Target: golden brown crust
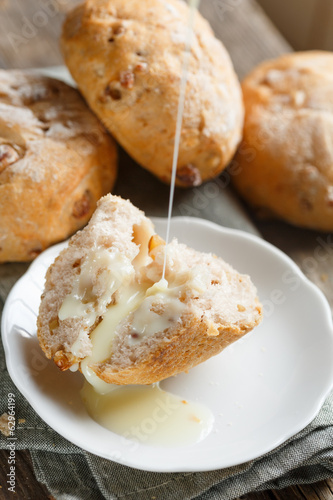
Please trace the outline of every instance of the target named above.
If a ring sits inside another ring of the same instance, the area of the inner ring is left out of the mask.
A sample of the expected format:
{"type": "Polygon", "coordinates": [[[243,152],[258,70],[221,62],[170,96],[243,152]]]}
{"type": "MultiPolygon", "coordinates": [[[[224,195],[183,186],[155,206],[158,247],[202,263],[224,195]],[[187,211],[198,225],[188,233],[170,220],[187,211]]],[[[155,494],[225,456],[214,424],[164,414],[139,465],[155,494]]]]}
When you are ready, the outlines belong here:
{"type": "MultiPolygon", "coordinates": [[[[184,45],[184,34],[187,30],[188,12],[187,5],[179,0],[162,1],[156,0],[93,0],[88,0],[70,13],[65,23],[62,38],[62,48],[66,62],[81,91],[89,104],[113,135],[136,161],[165,182],[170,182],[181,74],[184,45]]],[[[195,34],[189,68],[189,74],[178,169],[177,184],[184,187],[198,185],[203,181],[218,175],[230,161],[240,140],[243,120],[243,109],[239,83],[234,73],[230,59],[223,45],[214,36],[207,22],[199,14],[196,18],[195,34]]]]}
{"type": "Polygon", "coordinates": [[[243,142],[235,159],[234,185],[240,193],[251,205],[265,213],[274,215],[296,225],[319,230],[332,231],[333,225],[333,54],[326,52],[306,52],[285,55],[275,60],[264,63],[253,70],[242,83],[246,112],[243,142]]]}
{"type": "Polygon", "coordinates": [[[148,356],[127,368],[119,370],[112,366],[112,359],[107,363],[92,367],[98,376],[103,380],[108,383],[123,385],[128,384],[151,384],[182,372],[186,372],[195,366],[218,354],[229,345],[236,341],[260,323],[262,317],[261,306],[258,302],[257,310],[258,314],[252,324],[250,322],[246,328],[240,328],[235,325],[221,325],[218,334],[213,336],[209,334],[209,325],[205,322],[198,320],[194,318],[188,321],[184,326],[180,327],[176,334],[167,342],[161,342],[157,349],[148,356]]]}
{"type": "MultiPolygon", "coordinates": [[[[61,371],[65,371],[67,370],[77,363],[81,361],[79,359],[72,354],[64,351],[65,350],[60,350],[55,353],[53,360],[54,362],[61,371]]],[[[50,358],[42,343],[41,342],[41,346],[46,356],[50,358]]]]}
{"type": "Polygon", "coordinates": [[[20,71],[8,71],[0,70],[0,262],[11,261],[30,261],[50,245],[66,238],[86,223],[95,209],[97,200],[112,189],[115,180],[117,167],[116,148],[115,143],[84,103],[78,92],[60,81],[20,71]]]}

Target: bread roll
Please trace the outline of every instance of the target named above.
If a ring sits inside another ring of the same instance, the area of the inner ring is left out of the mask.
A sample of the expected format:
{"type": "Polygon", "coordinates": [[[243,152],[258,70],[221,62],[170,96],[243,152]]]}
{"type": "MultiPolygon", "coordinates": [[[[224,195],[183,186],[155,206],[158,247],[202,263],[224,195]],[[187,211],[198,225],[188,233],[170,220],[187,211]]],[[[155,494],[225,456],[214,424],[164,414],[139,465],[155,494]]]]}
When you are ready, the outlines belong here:
{"type": "MultiPolygon", "coordinates": [[[[96,113],[116,139],[136,161],[166,183],[170,182],[184,49],[189,15],[186,3],[180,0],[92,0],[88,0],[70,12],[64,25],[62,39],[62,49],[67,66],[92,110],[96,113]]],[[[220,173],[232,158],[240,140],[243,121],[243,109],[240,87],[228,54],[221,42],[216,39],[208,23],[197,13],[195,23],[195,31],[191,54],[177,176],[177,186],[196,186],[220,173]]]]}
{"type": "Polygon", "coordinates": [[[86,223],[96,207],[97,200],[112,189],[116,176],[116,147],[114,142],[100,123],[90,111],[76,90],[59,81],[23,71],[10,71],[0,70],[0,262],[11,261],[30,261],[50,245],[66,238],[86,223]]]}
{"type": "Polygon", "coordinates": [[[122,385],[131,384],[151,384],[191,368],[213,356],[254,328],[261,320],[261,306],[256,295],[256,290],[248,276],[238,274],[233,268],[214,255],[201,253],[173,240],[168,247],[166,273],[167,285],[161,280],[165,248],[163,240],[155,234],[153,226],[149,219],[129,202],[114,196],[108,195],[98,202],[98,207],[89,224],[72,238],[68,246],[48,270],[38,318],[38,336],[40,344],[47,357],[52,358],[61,370],[81,368],[88,378],[93,374],[105,382],[122,385]]]}
{"type": "Polygon", "coordinates": [[[333,231],[333,54],[328,52],[305,52],[286,55],[272,61],[266,62],[255,68],[243,82],[243,88],[246,113],[243,143],[235,159],[235,168],[233,177],[234,185],[247,202],[264,213],[275,216],[297,226],[325,231],[333,231]]]}

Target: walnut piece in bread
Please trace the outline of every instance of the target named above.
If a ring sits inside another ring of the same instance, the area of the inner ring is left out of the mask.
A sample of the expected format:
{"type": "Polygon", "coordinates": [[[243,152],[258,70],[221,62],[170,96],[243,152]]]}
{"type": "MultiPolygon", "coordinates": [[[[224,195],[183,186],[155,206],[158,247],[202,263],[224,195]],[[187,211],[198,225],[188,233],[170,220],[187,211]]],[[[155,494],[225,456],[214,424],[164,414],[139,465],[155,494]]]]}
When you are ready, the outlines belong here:
{"type": "Polygon", "coordinates": [[[96,207],[97,200],[112,189],[115,181],[117,169],[117,156],[115,143],[98,120],[88,108],[77,91],[71,87],[57,80],[27,72],[0,70],[0,262],[13,261],[30,261],[51,244],[61,241],[86,224],[96,207]]]}
{"type": "Polygon", "coordinates": [[[80,368],[89,380],[96,379],[115,384],[150,384],[189,369],[215,355],[258,325],[262,318],[261,307],[257,297],[256,290],[249,277],[238,273],[221,259],[211,254],[201,253],[173,240],[168,247],[166,273],[167,283],[161,281],[164,258],[165,244],[155,233],[151,221],[128,201],[109,195],[99,201],[97,210],[86,227],[71,238],[69,245],[59,256],[47,272],[45,288],[42,296],[38,319],[38,336],[40,344],[47,357],[54,360],[61,370],[80,368]]]}
{"type": "MultiPolygon", "coordinates": [[[[88,0],[70,12],[64,25],[62,39],[62,48],[66,63],[80,90],[90,106],[117,140],[136,161],[166,183],[170,183],[183,57],[188,19],[188,8],[185,2],[178,0],[88,0]]],[[[196,186],[207,180],[216,176],[224,169],[234,154],[240,140],[243,121],[243,108],[240,87],[228,54],[221,42],[216,39],[207,21],[198,13],[195,22],[193,46],[191,52],[177,176],[177,186],[196,186]]]]}
{"type": "Polygon", "coordinates": [[[245,79],[242,85],[246,112],[243,143],[235,159],[237,166],[237,172],[233,177],[234,185],[247,202],[264,213],[273,215],[297,226],[325,231],[333,231],[333,54],[328,52],[311,51],[285,55],[277,59],[263,63],[253,70],[245,79]]]}

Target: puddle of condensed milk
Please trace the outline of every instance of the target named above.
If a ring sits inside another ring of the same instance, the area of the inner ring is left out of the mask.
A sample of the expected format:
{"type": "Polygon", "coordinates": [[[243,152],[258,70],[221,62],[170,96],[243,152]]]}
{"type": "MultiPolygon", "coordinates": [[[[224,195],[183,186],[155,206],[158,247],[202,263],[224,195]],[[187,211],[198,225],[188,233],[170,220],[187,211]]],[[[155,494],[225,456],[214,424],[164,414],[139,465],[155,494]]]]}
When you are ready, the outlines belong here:
{"type": "Polygon", "coordinates": [[[99,395],[89,383],[86,381],[80,393],[89,414],[100,425],[119,435],[143,444],[168,447],[182,446],[197,443],[205,438],[212,429],[214,421],[213,413],[206,407],[198,403],[185,400],[178,396],[174,395],[159,388],[158,384],[147,386],[136,386],[116,387],[107,394],[99,395]]]}
{"type": "MultiPolygon", "coordinates": [[[[116,386],[106,384],[83,365],[85,377],[92,383],[86,381],[81,391],[81,397],[90,416],[102,426],[117,434],[144,444],[169,447],[182,446],[197,443],[205,438],[212,430],[214,419],[212,412],[204,405],[186,400],[163,390],[156,384],[149,386],[116,386]],[[96,391],[92,384],[96,386],[96,391]]],[[[169,204],[165,251],[162,280],[166,279],[165,274],[167,255],[167,245],[169,241],[172,210],[174,196],[176,173],[178,161],[187,81],[195,13],[201,0],[189,0],[190,12],[183,65],[176,125],[169,204]]]]}

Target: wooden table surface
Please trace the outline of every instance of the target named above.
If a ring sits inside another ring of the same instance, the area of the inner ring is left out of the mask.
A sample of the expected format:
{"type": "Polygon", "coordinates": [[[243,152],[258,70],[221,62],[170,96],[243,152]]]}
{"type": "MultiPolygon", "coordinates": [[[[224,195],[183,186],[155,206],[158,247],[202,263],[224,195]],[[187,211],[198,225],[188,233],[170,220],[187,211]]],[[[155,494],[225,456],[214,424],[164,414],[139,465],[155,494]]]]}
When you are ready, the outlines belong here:
{"type": "MultiPolygon", "coordinates": [[[[62,64],[58,46],[58,39],[63,17],[67,9],[80,1],[76,0],[55,0],[51,2],[42,2],[38,0],[0,0],[0,68],[27,68],[62,64]]],[[[229,50],[240,79],[254,66],[261,61],[291,50],[288,45],[253,0],[230,1],[216,0],[202,2],[201,11],[211,22],[215,31],[229,50]]],[[[322,289],[333,309],[333,256],[328,253],[325,259],[315,260],[315,250],[318,246],[318,236],[326,239],[328,235],[320,235],[315,232],[293,228],[281,222],[267,222],[257,219],[254,214],[250,214],[258,229],[266,239],[280,248],[294,259],[307,275],[313,281],[322,289]]],[[[295,486],[281,490],[272,490],[259,493],[251,493],[241,498],[248,500],[266,500],[273,499],[290,500],[294,499],[321,500],[333,500],[333,480],[328,480],[316,484],[295,486]]],[[[20,500],[43,500],[51,497],[45,487],[36,481],[28,451],[17,452],[17,489],[16,498],[20,500]]],[[[7,462],[7,451],[0,450],[0,484],[6,484],[5,467],[1,467],[7,462]]],[[[6,284],[0,282],[0,295],[4,288],[12,286],[14,279],[4,271],[1,276],[6,278],[6,284]]],[[[3,487],[0,491],[0,499],[13,498],[3,487]]]]}

